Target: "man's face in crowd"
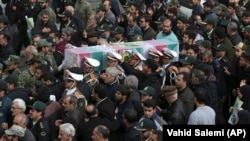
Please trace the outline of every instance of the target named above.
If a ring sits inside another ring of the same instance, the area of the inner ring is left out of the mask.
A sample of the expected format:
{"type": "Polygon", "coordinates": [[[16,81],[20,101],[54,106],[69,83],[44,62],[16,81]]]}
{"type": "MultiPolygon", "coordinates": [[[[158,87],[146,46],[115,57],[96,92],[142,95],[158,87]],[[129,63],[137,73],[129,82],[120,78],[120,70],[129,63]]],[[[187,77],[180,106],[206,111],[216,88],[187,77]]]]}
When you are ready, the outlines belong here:
{"type": "Polygon", "coordinates": [[[156,109],[152,107],[147,107],[145,106],[143,107],[144,115],[146,118],[151,118],[156,111],[156,109]]]}
{"type": "Polygon", "coordinates": [[[172,26],[170,21],[166,20],[163,22],[163,32],[167,34],[169,34],[172,30],[172,26]]]}

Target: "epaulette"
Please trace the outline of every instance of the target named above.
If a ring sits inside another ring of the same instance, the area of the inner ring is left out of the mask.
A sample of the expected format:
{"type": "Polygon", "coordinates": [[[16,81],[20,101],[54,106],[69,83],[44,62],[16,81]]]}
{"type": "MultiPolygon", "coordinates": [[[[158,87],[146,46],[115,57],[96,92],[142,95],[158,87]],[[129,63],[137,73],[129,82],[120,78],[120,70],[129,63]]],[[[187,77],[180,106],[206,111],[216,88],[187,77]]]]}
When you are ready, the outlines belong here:
{"type": "Polygon", "coordinates": [[[96,78],[94,74],[92,72],[90,75],[91,80],[95,80],[96,78]]]}
{"type": "Polygon", "coordinates": [[[78,97],[77,98],[77,99],[81,98],[85,98],[84,97],[77,89],[74,93],[74,96],[78,97]]]}

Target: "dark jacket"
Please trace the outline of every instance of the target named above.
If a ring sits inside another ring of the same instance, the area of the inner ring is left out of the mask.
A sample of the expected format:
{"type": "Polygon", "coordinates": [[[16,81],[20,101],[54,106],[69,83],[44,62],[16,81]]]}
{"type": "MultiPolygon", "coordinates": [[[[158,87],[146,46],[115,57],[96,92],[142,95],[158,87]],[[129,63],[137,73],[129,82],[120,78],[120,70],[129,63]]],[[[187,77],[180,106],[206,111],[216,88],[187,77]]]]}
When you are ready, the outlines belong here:
{"type": "Polygon", "coordinates": [[[6,46],[0,46],[0,62],[2,63],[6,60],[8,59],[9,55],[15,55],[16,54],[14,49],[10,43],[6,46]]]}
{"type": "Polygon", "coordinates": [[[45,28],[50,28],[52,33],[53,33],[57,32],[57,28],[54,22],[53,24],[51,21],[48,21],[48,23],[45,23],[45,24],[38,20],[38,23],[37,21],[33,29],[32,30],[32,35],[36,34],[40,34],[42,37],[43,38],[47,38],[49,35],[49,33],[45,33],[41,30],[43,30],[43,28],[47,27],[45,28]]]}
{"type": "Polygon", "coordinates": [[[183,102],[179,99],[178,99],[173,103],[172,103],[168,110],[163,110],[161,113],[161,114],[163,117],[163,118],[168,124],[173,125],[182,124],[186,124],[186,117],[187,119],[186,112],[186,108],[183,102]]]}
{"type": "Polygon", "coordinates": [[[35,137],[37,141],[47,141],[51,140],[51,136],[50,131],[51,130],[53,129],[50,129],[47,121],[45,118],[42,118],[36,122],[34,126],[33,124],[33,120],[31,119],[30,118],[27,128],[28,126],[28,130],[29,128],[35,137]]]}
{"type": "Polygon", "coordinates": [[[110,100],[111,99],[107,97],[105,98],[101,101],[102,102],[96,104],[96,106],[98,110],[98,116],[101,118],[106,118],[110,120],[110,121],[114,120],[115,114],[115,107],[114,103],[110,100]]]}
{"type": "Polygon", "coordinates": [[[114,122],[109,121],[107,118],[94,117],[90,117],[88,121],[86,123],[85,121],[81,122],[79,126],[79,130],[78,130],[79,132],[77,138],[77,140],[82,141],[92,141],[91,136],[94,128],[99,125],[103,125],[107,127],[110,131],[111,133],[117,129],[118,129],[119,125],[119,123],[116,119],[114,122]]]}
{"type": "Polygon", "coordinates": [[[26,94],[28,93],[26,93],[21,90],[17,88],[16,89],[9,91],[6,96],[10,98],[12,101],[17,98],[19,98],[25,101],[26,105],[30,105],[30,100],[28,95],[26,94]]]}

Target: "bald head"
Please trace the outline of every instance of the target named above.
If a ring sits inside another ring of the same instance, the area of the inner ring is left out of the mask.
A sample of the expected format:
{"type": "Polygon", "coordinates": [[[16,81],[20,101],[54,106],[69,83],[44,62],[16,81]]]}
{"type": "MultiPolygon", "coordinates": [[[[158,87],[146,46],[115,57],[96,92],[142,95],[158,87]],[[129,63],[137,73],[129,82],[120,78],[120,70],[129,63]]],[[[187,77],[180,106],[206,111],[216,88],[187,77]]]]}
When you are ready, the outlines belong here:
{"type": "Polygon", "coordinates": [[[98,111],[96,107],[94,106],[96,105],[90,104],[85,107],[85,111],[86,117],[94,117],[98,116],[98,111]]]}
{"type": "Polygon", "coordinates": [[[18,125],[24,128],[26,128],[28,123],[28,119],[26,115],[24,113],[20,113],[18,114],[14,117],[13,122],[14,125],[18,125]]]}

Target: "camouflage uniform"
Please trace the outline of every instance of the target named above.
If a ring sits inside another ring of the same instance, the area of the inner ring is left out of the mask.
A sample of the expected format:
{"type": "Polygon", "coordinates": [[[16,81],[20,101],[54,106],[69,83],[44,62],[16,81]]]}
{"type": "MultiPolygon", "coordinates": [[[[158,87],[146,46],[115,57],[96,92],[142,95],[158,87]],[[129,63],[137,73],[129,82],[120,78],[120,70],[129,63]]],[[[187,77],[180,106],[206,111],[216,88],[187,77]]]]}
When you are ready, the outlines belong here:
{"type": "Polygon", "coordinates": [[[53,70],[57,70],[57,65],[55,59],[53,55],[53,52],[48,52],[45,56],[45,60],[49,61],[50,65],[50,66],[52,69],[53,70]]]}
{"type": "Polygon", "coordinates": [[[18,79],[19,87],[22,88],[32,88],[34,85],[36,81],[36,77],[34,73],[35,72],[33,72],[28,68],[23,71],[22,72],[19,76],[18,79]]]}
{"type": "Polygon", "coordinates": [[[90,15],[92,10],[91,10],[92,8],[90,4],[91,3],[89,3],[85,0],[77,0],[74,7],[75,7],[75,13],[80,19],[83,23],[83,28],[85,28],[87,21],[90,15]]]}
{"type": "Polygon", "coordinates": [[[9,74],[13,74],[18,78],[21,73],[21,71],[17,68],[11,73],[7,71],[3,71],[5,72],[3,73],[1,79],[5,79],[9,74]]]}

